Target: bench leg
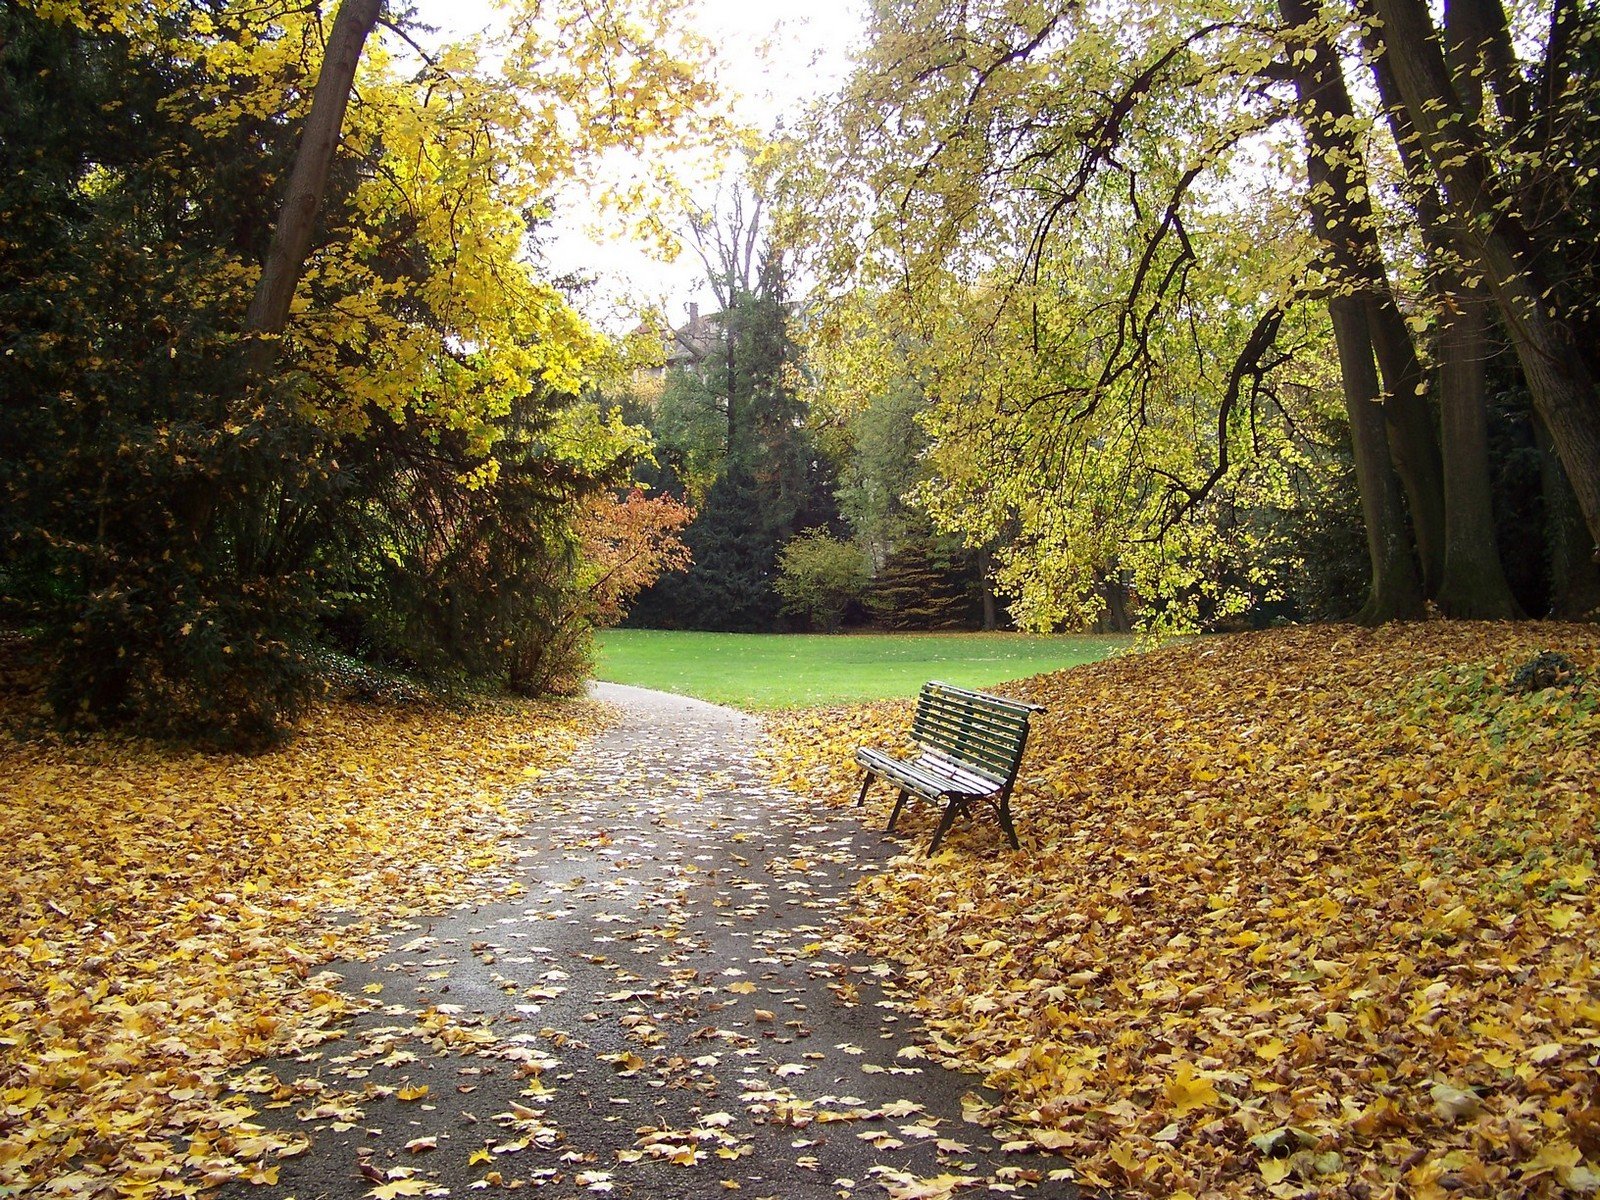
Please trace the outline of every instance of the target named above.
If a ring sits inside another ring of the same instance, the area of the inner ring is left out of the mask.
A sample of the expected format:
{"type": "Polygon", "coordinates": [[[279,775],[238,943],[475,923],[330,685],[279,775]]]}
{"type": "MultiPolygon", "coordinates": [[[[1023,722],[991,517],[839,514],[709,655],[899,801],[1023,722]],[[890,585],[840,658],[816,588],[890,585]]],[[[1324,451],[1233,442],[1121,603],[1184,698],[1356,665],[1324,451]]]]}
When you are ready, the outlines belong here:
{"type": "Polygon", "coordinates": [[[1002,828],[1006,835],[1013,850],[1019,850],[1020,846],[1009,809],[1009,796],[1002,796],[997,806],[997,815],[1002,828]]]}
{"type": "Polygon", "coordinates": [[[873,778],[871,772],[864,772],[863,782],[855,805],[859,807],[863,805],[869,788],[873,778]]]}
{"type": "Polygon", "coordinates": [[[936,851],[941,841],[951,827],[958,812],[966,807],[959,797],[951,797],[940,820],[926,854],[931,857],[936,851]]]}
{"type": "Polygon", "coordinates": [[[893,832],[895,825],[908,797],[907,789],[901,789],[884,832],[893,832]]]}

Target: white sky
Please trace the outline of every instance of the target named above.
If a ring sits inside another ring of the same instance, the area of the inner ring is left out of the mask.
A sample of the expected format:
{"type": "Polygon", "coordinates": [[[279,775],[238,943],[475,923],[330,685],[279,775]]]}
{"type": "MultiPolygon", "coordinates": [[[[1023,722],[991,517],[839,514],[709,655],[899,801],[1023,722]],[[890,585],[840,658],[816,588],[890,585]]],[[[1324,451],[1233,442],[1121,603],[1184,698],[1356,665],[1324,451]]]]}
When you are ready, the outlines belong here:
{"type": "MultiPolygon", "coordinates": [[[[803,4],[769,0],[693,0],[692,14],[702,33],[718,51],[717,76],[733,99],[738,119],[766,132],[842,81],[848,66],[848,52],[861,29],[860,0],[810,0],[803,4]]],[[[617,309],[632,302],[659,302],[672,323],[681,322],[691,299],[708,308],[714,305],[697,256],[688,250],[672,264],[656,261],[618,229],[595,229],[596,213],[585,210],[581,197],[569,197],[556,222],[557,237],[548,249],[549,266],[557,274],[578,270],[600,277],[600,285],[584,305],[590,318],[613,328],[626,319],[617,309]]],[[[465,35],[493,26],[499,19],[494,0],[415,0],[419,19],[440,29],[440,36],[465,35]]]]}

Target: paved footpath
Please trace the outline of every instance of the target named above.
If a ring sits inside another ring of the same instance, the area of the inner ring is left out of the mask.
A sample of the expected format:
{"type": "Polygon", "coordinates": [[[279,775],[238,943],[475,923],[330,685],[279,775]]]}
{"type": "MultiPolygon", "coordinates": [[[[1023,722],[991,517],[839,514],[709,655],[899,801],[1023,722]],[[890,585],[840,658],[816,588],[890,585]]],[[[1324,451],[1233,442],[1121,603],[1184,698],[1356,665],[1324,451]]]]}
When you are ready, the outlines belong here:
{"type": "Polygon", "coordinates": [[[895,968],[852,954],[841,923],[855,880],[904,848],[878,832],[879,811],[829,810],[769,787],[753,759],[760,740],[757,722],[729,709],[639,689],[600,685],[596,696],[620,709],[622,721],[534,786],[512,892],[505,901],[402,926],[377,960],[337,966],[344,990],[377,1002],[339,1037],[268,1067],[282,1084],[255,1097],[265,1123],[308,1134],[311,1150],[284,1162],[276,1186],[236,1189],[255,1197],[467,1196],[530,1188],[550,1196],[715,1197],[944,1197],[959,1177],[961,1197],[1023,1190],[1037,1197],[1071,1197],[1072,1187],[1048,1178],[1062,1160],[1001,1151],[991,1130],[963,1118],[963,1096],[976,1092],[977,1079],[933,1065],[919,1050],[915,1022],[884,999],[895,968]]]}

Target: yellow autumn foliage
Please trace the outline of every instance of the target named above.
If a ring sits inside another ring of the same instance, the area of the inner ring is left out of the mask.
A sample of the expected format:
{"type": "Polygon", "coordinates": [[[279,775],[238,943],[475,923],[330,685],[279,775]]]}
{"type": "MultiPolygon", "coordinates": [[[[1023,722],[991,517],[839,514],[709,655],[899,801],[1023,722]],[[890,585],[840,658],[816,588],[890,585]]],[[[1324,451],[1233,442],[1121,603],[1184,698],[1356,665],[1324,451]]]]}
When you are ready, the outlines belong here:
{"type": "MultiPolygon", "coordinates": [[[[1012,854],[992,822],[964,822],[933,861],[921,859],[932,811],[906,827],[908,855],[865,884],[855,928],[866,947],[902,963],[903,1001],[925,1019],[941,1058],[985,1073],[1019,1137],[1062,1154],[1083,1181],[1142,1196],[1551,1196],[1592,1192],[1600,1183],[1600,934],[1596,922],[1595,828],[1600,769],[1600,631],[1588,626],[1431,624],[1368,630],[1330,626],[1211,639],[1020,682],[999,690],[1047,706],[1035,726],[1013,805],[1025,848],[1012,854]],[[1518,666],[1545,649],[1566,653],[1590,679],[1585,685],[1519,693],[1507,688],[1518,666]]],[[[863,741],[892,745],[910,722],[906,704],[795,714],[774,722],[776,774],[841,804],[855,798],[850,752],[863,741]]]]}
{"type": "Polygon", "coordinates": [[[495,881],[503,841],[523,825],[506,801],[604,720],[593,705],[520,702],[465,711],[327,703],[310,716],[291,745],[267,755],[203,755],[113,736],[61,737],[39,730],[20,674],[0,676],[0,910],[8,914],[0,954],[0,1195],[41,1183],[82,1196],[116,1185],[123,1194],[167,1195],[274,1170],[267,1161],[304,1145],[251,1126],[244,1100],[220,1096],[224,1073],[250,1059],[316,1043],[321,1029],[355,1004],[316,972],[331,958],[360,956],[378,924],[463,901],[495,881]]]}
{"type": "MultiPolygon", "coordinates": [[[[451,42],[431,36],[409,16],[385,20],[365,42],[340,137],[338,164],[354,181],[325,199],[320,219],[326,230],[304,264],[278,358],[292,372],[303,415],[340,439],[366,437],[380,413],[439,435],[462,434],[472,455],[490,455],[504,418],[537,387],[570,396],[623,370],[613,341],[590,324],[531,252],[530,233],[562,204],[603,210],[617,220],[648,221],[676,197],[673,158],[688,147],[711,151],[733,134],[726,103],[710,79],[711,46],[683,20],[681,0],[637,0],[608,4],[516,2],[505,5],[491,31],[451,42]],[[643,181],[627,195],[603,181],[622,164],[632,164],[643,181]]],[[[337,5],[198,5],[159,0],[133,5],[80,0],[26,0],[24,6],[45,21],[124,39],[131,51],[169,61],[191,81],[167,100],[197,139],[214,139],[236,153],[242,130],[256,123],[293,127],[305,118],[337,5]]],[[[193,283],[199,302],[242,313],[259,279],[259,263],[218,248],[193,283]]],[[[173,341],[171,353],[194,353],[192,344],[173,341]]]]}

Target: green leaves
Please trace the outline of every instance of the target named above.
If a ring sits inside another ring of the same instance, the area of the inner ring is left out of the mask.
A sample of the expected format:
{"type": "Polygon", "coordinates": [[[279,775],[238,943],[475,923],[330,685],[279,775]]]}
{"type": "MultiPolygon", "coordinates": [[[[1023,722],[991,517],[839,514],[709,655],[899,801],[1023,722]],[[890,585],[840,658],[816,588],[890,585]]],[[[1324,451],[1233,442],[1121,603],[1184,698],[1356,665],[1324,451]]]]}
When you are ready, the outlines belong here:
{"type": "Polygon", "coordinates": [[[1274,597],[1287,549],[1243,514],[1294,507],[1327,470],[1297,431],[1317,420],[1325,328],[1296,308],[1314,252],[1290,195],[1298,180],[1269,127],[1276,118],[1257,71],[1276,49],[1270,24],[1242,21],[1205,3],[1064,10],[1046,5],[950,5],[921,0],[879,11],[862,63],[838,104],[817,117],[795,185],[821,236],[865,247],[828,286],[816,341],[824,406],[846,415],[901,377],[924,394],[925,480],[912,495],[940,531],[998,550],[998,582],[1024,628],[1093,622],[1109,583],[1143,598],[1138,618],[1173,628],[1226,617],[1274,597]]]}
{"type": "Polygon", "coordinates": [[[673,29],[672,0],[512,12],[502,41],[430,48],[422,67],[384,33],[368,39],[287,328],[271,331],[276,371],[257,371],[239,342],[334,7],[260,11],[172,0],[109,17],[78,3],[14,4],[0,18],[0,53],[28,119],[4,145],[5,274],[22,282],[0,301],[0,327],[23,331],[6,362],[20,422],[0,461],[7,600],[49,631],[59,718],[84,723],[136,720],[167,732],[265,744],[285,734],[311,694],[318,652],[331,645],[439,674],[569,681],[577,658],[541,625],[543,604],[576,588],[579,504],[625,477],[645,448],[642,432],[574,397],[619,367],[616,354],[529,258],[530,215],[548,212],[549,197],[611,152],[647,151],[712,132],[719,113],[699,70],[707,48],[673,29]],[[561,662],[528,664],[529,646],[561,662]]]}

